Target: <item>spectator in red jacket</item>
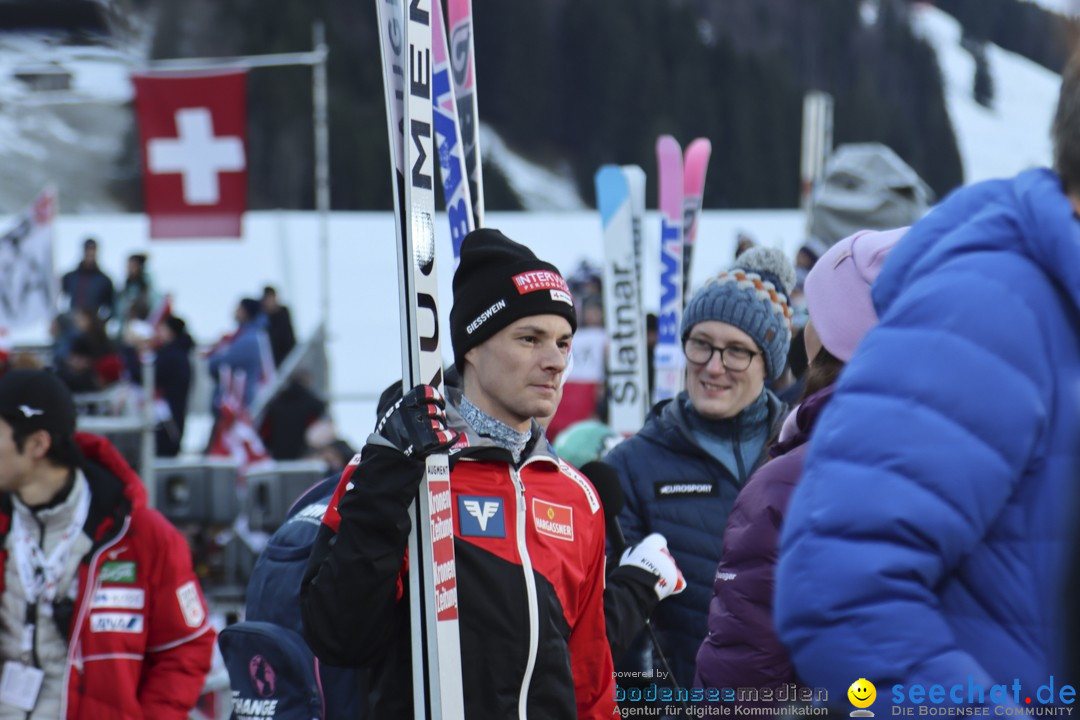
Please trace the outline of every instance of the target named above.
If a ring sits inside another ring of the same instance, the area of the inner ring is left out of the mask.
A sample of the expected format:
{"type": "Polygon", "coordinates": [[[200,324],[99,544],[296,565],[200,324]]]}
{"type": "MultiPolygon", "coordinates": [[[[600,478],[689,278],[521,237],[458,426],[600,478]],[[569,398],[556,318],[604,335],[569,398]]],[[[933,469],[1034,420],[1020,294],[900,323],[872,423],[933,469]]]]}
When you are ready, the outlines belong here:
{"type": "Polygon", "coordinates": [[[0,685],[0,717],[90,719],[109,717],[185,720],[197,701],[210,666],[215,633],[208,622],[206,605],[193,570],[185,538],[156,511],[149,508],[141,480],[104,438],[75,433],[76,411],[69,391],[55,375],[43,370],[15,370],[0,378],[0,581],[0,648],[4,680],[0,685]]]}

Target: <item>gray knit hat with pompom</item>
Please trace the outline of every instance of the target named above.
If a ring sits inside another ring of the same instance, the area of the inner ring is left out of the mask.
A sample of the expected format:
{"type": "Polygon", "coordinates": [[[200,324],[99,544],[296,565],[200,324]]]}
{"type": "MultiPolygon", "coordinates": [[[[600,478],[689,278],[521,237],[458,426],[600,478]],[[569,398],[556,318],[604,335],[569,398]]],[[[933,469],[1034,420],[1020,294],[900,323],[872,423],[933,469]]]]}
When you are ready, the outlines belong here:
{"type": "Polygon", "coordinates": [[[710,279],[693,296],[683,312],[681,335],[684,342],[693,327],[700,322],[714,320],[737,327],[753,339],[764,354],[767,380],[778,378],[785,367],[791,339],[791,313],[788,294],[797,281],[792,264],[779,249],[760,247],[750,248],[736,259],[730,269],[710,279]]]}

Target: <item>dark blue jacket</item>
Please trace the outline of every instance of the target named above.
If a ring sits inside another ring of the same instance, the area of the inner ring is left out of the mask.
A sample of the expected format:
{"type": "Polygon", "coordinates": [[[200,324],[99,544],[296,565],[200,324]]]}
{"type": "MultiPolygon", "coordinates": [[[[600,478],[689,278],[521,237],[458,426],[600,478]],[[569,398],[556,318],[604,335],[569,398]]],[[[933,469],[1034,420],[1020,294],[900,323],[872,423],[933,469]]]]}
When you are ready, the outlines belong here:
{"type": "Polygon", "coordinates": [[[782,532],[775,607],[778,630],[804,682],[842,700],[853,679],[866,678],[877,686],[878,701],[871,711],[887,712],[895,684],[951,687],[981,685],[1021,683],[1020,705],[1053,675],[1058,688],[1062,682],[1062,574],[1076,511],[1078,412],[1080,408],[1080,225],[1056,175],[1047,170],[1031,170],[1012,179],[981,183],[955,192],[900,240],[871,291],[881,323],[867,335],[843,373],[812,437],[803,476],[792,498],[782,532]]]}
{"type": "Polygon", "coordinates": [[[155,364],[155,382],[157,389],[168,406],[170,417],[159,426],[156,434],[158,457],[174,457],[180,452],[185,425],[192,377],[191,353],[194,348],[194,341],[186,331],[158,349],[155,364]]]}
{"type": "MultiPolygon", "coordinates": [[[[633,544],[652,532],[662,533],[687,582],[686,590],[661,602],[652,617],[663,649],[680,684],[687,687],[692,683],[697,650],[706,632],[706,622],[714,574],[721,553],[723,530],[735,498],[753,470],[765,459],[764,454],[740,479],[698,445],[692,434],[682,404],[685,391],[676,400],[658,404],[650,413],[641,431],[613,448],[604,458],[618,472],[627,503],[619,518],[628,542],[633,544]]],[[[767,391],[769,428],[777,427],[783,419],[785,407],[771,392],[767,391]]]]}
{"type": "Polygon", "coordinates": [[[110,278],[95,265],[88,267],[81,263],[77,268],[67,273],[62,277],[61,286],[63,293],[70,298],[71,307],[86,309],[97,316],[104,307],[106,316],[111,313],[114,300],[114,287],[110,278]]]}

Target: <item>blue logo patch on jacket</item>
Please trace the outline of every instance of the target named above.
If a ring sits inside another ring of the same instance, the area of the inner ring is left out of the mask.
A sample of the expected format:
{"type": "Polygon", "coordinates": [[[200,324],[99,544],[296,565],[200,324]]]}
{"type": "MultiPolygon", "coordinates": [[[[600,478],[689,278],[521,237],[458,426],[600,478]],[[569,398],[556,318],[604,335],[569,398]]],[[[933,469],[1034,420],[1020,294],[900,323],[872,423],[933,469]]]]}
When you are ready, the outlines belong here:
{"type": "Polygon", "coordinates": [[[506,538],[505,518],[502,498],[496,497],[472,496],[458,496],[458,512],[460,531],[461,536],[501,538],[506,538]]]}

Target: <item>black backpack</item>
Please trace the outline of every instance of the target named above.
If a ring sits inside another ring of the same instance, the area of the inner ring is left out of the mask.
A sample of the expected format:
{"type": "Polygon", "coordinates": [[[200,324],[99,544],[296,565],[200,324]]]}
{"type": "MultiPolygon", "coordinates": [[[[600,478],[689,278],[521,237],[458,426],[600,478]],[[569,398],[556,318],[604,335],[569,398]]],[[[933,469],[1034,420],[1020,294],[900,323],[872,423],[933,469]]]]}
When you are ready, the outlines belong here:
{"type": "Polygon", "coordinates": [[[230,678],[234,720],[271,716],[277,720],[310,720],[364,717],[368,682],[364,671],[330,667],[320,663],[303,640],[299,598],[301,581],[324,513],[337,485],[338,477],[330,477],[316,484],[295,502],[282,526],[274,532],[255,564],[248,585],[245,621],[228,626],[220,633],[219,644],[230,678]]]}

